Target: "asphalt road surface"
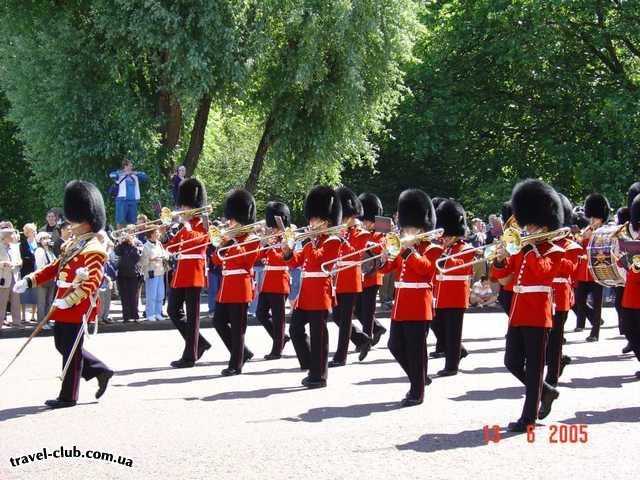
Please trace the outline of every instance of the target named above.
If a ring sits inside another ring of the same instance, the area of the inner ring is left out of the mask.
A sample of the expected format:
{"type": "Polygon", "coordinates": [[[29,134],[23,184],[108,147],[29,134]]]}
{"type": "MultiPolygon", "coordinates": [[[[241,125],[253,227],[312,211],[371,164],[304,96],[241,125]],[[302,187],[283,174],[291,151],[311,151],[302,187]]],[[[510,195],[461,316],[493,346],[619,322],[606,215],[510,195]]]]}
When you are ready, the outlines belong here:
{"type": "MultiPolygon", "coordinates": [[[[464,330],[465,344],[472,354],[462,361],[460,375],[433,380],[422,406],[400,409],[398,404],[408,389],[407,379],[386,348],[386,336],[362,364],[351,353],[348,366],[330,370],[328,388],[308,391],[300,386],[302,375],[290,345],[286,345],[286,358],[276,361],[259,360],[269,351],[270,341],[261,326],[248,327],[247,342],[257,355],[238,377],[220,377],[229,355],[208,321],[201,331],[214,345],[195,369],[175,370],[167,366],[182,351],[182,341],[176,331],[137,331],[101,334],[90,340],[86,346],[118,372],[101,401],[94,400],[96,382],[82,382],[79,406],[53,411],[41,407],[44,400],[57,396],[61,363],[51,338],[36,338],[0,383],[0,479],[353,479],[560,478],[637,478],[640,411],[640,383],[634,375],[640,366],[633,355],[620,355],[626,342],[619,334],[614,310],[605,309],[605,323],[599,343],[584,343],[587,332],[574,333],[575,317],[569,316],[566,351],[574,360],[561,379],[560,396],[550,416],[539,424],[534,439],[493,430],[519,418],[525,389],[502,367],[506,316],[498,313],[467,314],[464,330]],[[54,458],[53,453],[74,455],[74,446],[78,457],[54,458]]],[[[19,338],[0,339],[0,367],[5,365],[25,339],[19,338]]],[[[431,375],[444,366],[443,358],[428,363],[431,375]]],[[[338,329],[330,325],[331,345],[334,349],[338,329]]]]}

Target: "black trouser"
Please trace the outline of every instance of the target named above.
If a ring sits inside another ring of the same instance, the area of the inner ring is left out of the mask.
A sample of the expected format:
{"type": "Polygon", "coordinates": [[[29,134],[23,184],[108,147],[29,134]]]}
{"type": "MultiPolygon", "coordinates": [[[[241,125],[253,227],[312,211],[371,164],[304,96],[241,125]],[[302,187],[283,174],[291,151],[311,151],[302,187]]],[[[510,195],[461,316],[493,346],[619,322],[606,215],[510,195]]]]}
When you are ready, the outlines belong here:
{"type": "Polygon", "coordinates": [[[168,313],[172,322],[185,340],[185,346],[182,357],[183,361],[196,361],[201,357],[205,350],[211,346],[207,340],[199,333],[200,321],[200,297],[201,287],[188,287],[184,288],[172,288],[168,300],[168,313]],[[182,321],[182,315],[181,310],[186,302],[186,321],[182,321]]]}
{"type": "Polygon", "coordinates": [[[256,316],[258,320],[263,326],[271,337],[273,341],[272,349],[270,353],[273,355],[281,355],[284,346],[285,330],[285,302],[288,294],[260,292],[257,303],[256,316]],[[271,320],[268,316],[271,311],[271,320]]]}
{"type": "Polygon", "coordinates": [[[352,317],[357,293],[337,293],[337,304],[333,310],[332,318],[339,328],[339,335],[337,347],[333,360],[337,362],[346,362],[349,343],[349,338],[358,347],[371,340],[369,337],[353,324],[352,317]]]}
{"type": "Polygon", "coordinates": [[[541,393],[554,389],[542,379],[545,362],[545,356],[548,337],[548,329],[539,327],[514,327],[510,326],[507,331],[506,346],[504,361],[506,368],[519,380],[525,385],[525,401],[520,419],[527,424],[535,423],[537,416],[541,393]]]}
{"type": "MultiPolygon", "coordinates": [[[[60,393],[58,398],[67,401],[77,401],[78,397],[80,377],[88,381],[103,373],[114,373],[106,365],[90,353],[83,349],[83,343],[84,337],[81,337],[73,358],[70,363],[61,387],[60,393]]],[[[62,356],[62,368],[64,368],[78,333],[82,327],[82,324],[73,324],[69,323],[55,322],[54,329],[54,335],[55,347],[62,356]]]]}
{"type": "Polygon", "coordinates": [[[363,332],[370,337],[381,331],[387,331],[384,327],[375,317],[377,295],[379,289],[379,285],[373,285],[363,289],[362,293],[358,295],[356,302],[356,313],[363,327],[363,332]]]}
{"type": "Polygon", "coordinates": [[[467,350],[462,345],[461,340],[465,308],[440,308],[435,310],[435,317],[431,325],[431,329],[437,337],[436,351],[445,352],[446,359],[445,366],[445,370],[457,370],[459,365],[462,352],[467,350]],[[440,344],[440,349],[437,348],[440,344]]]}
{"type": "Polygon", "coordinates": [[[508,316],[510,313],[511,305],[513,296],[513,292],[505,290],[503,286],[501,286],[498,295],[498,301],[505,312],[508,316]]]}
{"type": "Polygon", "coordinates": [[[216,302],[213,321],[214,326],[220,337],[230,353],[230,357],[228,367],[241,371],[244,364],[245,360],[252,356],[252,352],[245,346],[245,335],[247,327],[247,315],[248,303],[224,303],[216,302]]]}
{"type": "Polygon", "coordinates": [[[626,334],[632,349],[638,360],[640,361],[640,309],[635,309],[623,308],[622,312],[625,320],[625,324],[626,334]]]}
{"type": "Polygon", "coordinates": [[[124,320],[136,320],[139,318],[138,311],[139,289],[139,277],[135,277],[117,276],[117,284],[122,306],[122,314],[124,320]]]}
{"type": "Polygon", "coordinates": [[[624,293],[624,286],[619,286],[615,287],[614,286],[615,303],[614,305],[617,313],[619,330],[620,335],[626,336],[626,329],[625,318],[623,313],[622,300],[624,293]]]}
{"type": "Polygon", "coordinates": [[[585,319],[588,318],[592,326],[590,335],[598,338],[600,329],[601,313],[603,293],[603,286],[595,282],[578,282],[575,291],[576,323],[579,328],[585,328],[585,319]],[[590,307],[586,302],[590,293],[593,307],[590,307]]]}
{"type": "Polygon", "coordinates": [[[423,400],[425,385],[425,379],[427,370],[426,343],[430,322],[424,321],[398,321],[392,320],[391,323],[388,347],[394,357],[408,376],[411,384],[409,397],[416,400],[423,400]]]}
{"type": "Polygon", "coordinates": [[[294,309],[290,325],[289,332],[300,366],[304,370],[309,370],[309,379],[313,381],[326,380],[327,376],[328,344],[328,334],[327,325],[328,311],[324,310],[304,310],[294,309]],[[310,333],[310,339],[306,332],[305,327],[308,322],[310,333]]]}
{"type": "Polygon", "coordinates": [[[548,384],[555,386],[557,385],[560,374],[560,368],[562,355],[564,326],[568,316],[568,311],[560,311],[555,313],[553,320],[553,327],[549,334],[546,356],[547,362],[547,372],[545,380],[548,384]]]}

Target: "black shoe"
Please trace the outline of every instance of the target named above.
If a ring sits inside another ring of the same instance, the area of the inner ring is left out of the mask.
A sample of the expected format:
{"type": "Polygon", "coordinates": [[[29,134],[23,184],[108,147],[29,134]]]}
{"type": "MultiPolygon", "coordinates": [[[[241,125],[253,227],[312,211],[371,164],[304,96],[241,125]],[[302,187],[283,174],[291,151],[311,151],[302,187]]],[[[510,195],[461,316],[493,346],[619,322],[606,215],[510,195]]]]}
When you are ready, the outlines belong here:
{"type": "Polygon", "coordinates": [[[463,349],[461,350],[460,359],[462,359],[466,358],[469,354],[469,352],[465,349],[463,349]]]}
{"type": "Polygon", "coordinates": [[[425,386],[428,386],[432,384],[432,380],[429,376],[425,374],[425,386]]]}
{"type": "Polygon", "coordinates": [[[632,352],[632,347],[630,343],[628,342],[626,346],[622,349],[622,353],[625,354],[632,352]]]}
{"type": "Polygon", "coordinates": [[[98,389],[95,394],[95,398],[98,399],[104,394],[107,388],[108,383],[115,373],[112,372],[106,372],[100,374],[96,377],[98,382],[98,389]]]}
{"type": "Polygon", "coordinates": [[[434,351],[429,354],[429,357],[434,359],[437,358],[442,358],[445,356],[445,352],[441,351],[434,351]]]}
{"type": "Polygon", "coordinates": [[[221,371],[221,375],[226,376],[233,376],[241,374],[241,371],[234,368],[226,368],[221,371]]]}
{"type": "Polygon", "coordinates": [[[445,377],[457,375],[458,371],[459,370],[452,370],[444,369],[437,372],[437,376],[441,377],[445,377]]]}
{"type": "Polygon", "coordinates": [[[415,406],[419,405],[423,403],[423,399],[417,399],[407,396],[400,403],[401,407],[408,407],[415,406]]]}
{"type": "Polygon", "coordinates": [[[582,327],[576,327],[574,330],[574,332],[581,332],[585,329],[582,327]]]}
{"type": "Polygon", "coordinates": [[[285,335],[283,343],[283,349],[285,345],[286,346],[287,343],[291,340],[289,336],[287,335],[285,335]]]}
{"type": "Polygon", "coordinates": [[[176,368],[190,368],[194,366],[196,362],[190,361],[186,361],[182,359],[178,359],[180,360],[172,361],[170,364],[171,367],[176,368]]]}
{"type": "Polygon", "coordinates": [[[330,362],[329,360],[328,367],[330,368],[346,366],[346,362],[340,362],[335,360],[331,360],[330,362]]]}
{"type": "Polygon", "coordinates": [[[562,345],[566,345],[567,341],[567,339],[563,337],[562,341],[562,345]]]}
{"type": "Polygon", "coordinates": [[[328,385],[327,384],[326,380],[313,380],[308,377],[306,377],[302,380],[301,384],[306,387],[310,389],[324,388],[328,385]]]}
{"type": "Polygon", "coordinates": [[[565,366],[571,363],[571,359],[569,356],[563,355],[560,360],[559,377],[562,376],[565,366]]]}
{"type": "Polygon", "coordinates": [[[266,360],[274,360],[281,359],[282,356],[280,354],[270,353],[264,356],[265,361],[266,360]]]}
{"type": "Polygon", "coordinates": [[[374,346],[378,344],[381,338],[387,331],[385,328],[381,328],[373,333],[373,337],[371,342],[371,346],[374,346]]]}
{"type": "Polygon", "coordinates": [[[251,352],[248,353],[250,354],[245,355],[243,359],[243,363],[245,363],[251,360],[254,356],[255,355],[251,352]]]}
{"type": "Polygon", "coordinates": [[[640,379],[640,371],[637,371],[635,374],[636,378],[640,379]]]}
{"type": "Polygon", "coordinates": [[[604,321],[602,318],[600,321],[600,326],[604,325],[604,321]]]}
{"type": "Polygon", "coordinates": [[[586,339],[585,341],[590,343],[593,342],[597,342],[599,338],[593,335],[589,335],[586,339]]]}
{"type": "Polygon", "coordinates": [[[208,346],[203,348],[199,351],[197,358],[197,360],[201,360],[200,359],[204,354],[205,352],[211,348],[211,345],[208,346]]]}
{"type": "Polygon", "coordinates": [[[360,351],[358,357],[359,361],[363,361],[365,359],[369,352],[372,346],[372,340],[368,338],[360,347],[360,351]]]}
{"type": "Polygon", "coordinates": [[[45,401],[45,405],[52,409],[65,408],[72,407],[76,405],[76,401],[68,401],[60,399],[51,399],[53,400],[49,400],[45,401]]]}
{"type": "Polygon", "coordinates": [[[509,423],[507,427],[508,432],[522,433],[526,433],[528,430],[529,426],[532,426],[532,428],[535,428],[535,423],[529,423],[524,421],[520,419],[519,421],[509,423]]]}
{"type": "Polygon", "coordinates": [[[538,419],[543,419],[547,417],[551,411],[552,404],[559,396],[559,392],[556,390],[546,390],[542,395],[540,408],[538,414],[538,419]]]}

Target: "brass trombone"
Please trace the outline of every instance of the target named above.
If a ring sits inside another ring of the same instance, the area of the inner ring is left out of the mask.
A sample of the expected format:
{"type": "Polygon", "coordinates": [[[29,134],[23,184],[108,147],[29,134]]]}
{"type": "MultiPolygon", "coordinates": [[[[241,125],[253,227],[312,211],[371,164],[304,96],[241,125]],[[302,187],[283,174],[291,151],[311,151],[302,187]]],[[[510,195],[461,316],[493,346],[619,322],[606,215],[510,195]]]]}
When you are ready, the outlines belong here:
{"type": "Polygon", "coordinates": [[[397,232],[390,232],[386,234],[383,241],[368,246],[359,250],[345,254],[332,260],[325,262],[320,266],[323,272],[333,275],[353,267],[359,266],[387,255],[391,259],[395,259],[406,245],[410,243],[414,243],[428,240],[432,241],[441,237],[445,231],[441,228],[437,229],[413,235],[400,236],[397,232]],[[347,258],[361,255],[370,250],[381,247],[383,249],[381,253],[362,259],[346,263],[335,268],[330,268],[331,265],[344,261],[347,258]]]}
{"type": "Polygon", "coordinates": [[[160,212],[160,215],[158,219],[145,222],[144,223],[131,225],[112,231],[111,234],[115,240],[120,240],[128,235],[137,235],[151,231],[163,226],[169,226],[172,222],[174,217],[178,215],[186,215],[193,216],[207,214],[213,210],[212,204],[207,206],[186,210],[171,211],[168,207],[163,207],[160,212]]]}

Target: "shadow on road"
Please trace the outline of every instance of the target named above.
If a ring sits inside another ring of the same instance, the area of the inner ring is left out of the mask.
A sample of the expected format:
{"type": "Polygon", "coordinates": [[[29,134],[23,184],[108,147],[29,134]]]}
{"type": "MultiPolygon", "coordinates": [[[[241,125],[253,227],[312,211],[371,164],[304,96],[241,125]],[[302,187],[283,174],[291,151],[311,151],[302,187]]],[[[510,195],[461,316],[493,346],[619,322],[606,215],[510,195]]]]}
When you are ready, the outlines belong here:
{"type": "Polygon", "coordinates": [[[381,402],[383,403],[359,404],[340,407],[326,407],[314,408],[295,417],[286,417],[281,419],[290,422],[308,422],[315,423],[334,418],[360,418],[369,416],[375,413],[381,413],[402,408],[399,402],[381,402]]]}
{"type": "Polygon", "coordinates": [[[525,389],[519,386],[517,387],[511,387],[499,388],[491,390],[472,390],[460,396],[450,398],[450,400],[459,401],[487,401],[501,399],[518,399],[523,398],[525,389]]]}
{"type": "Polygon", "coordinates": [[[200,376],[192,376],[172,378],[157,378],[125,384],[113,384],[114,387],[140,387],[156,385],[173,384],[188,383],[194,381],[205,380],[209,380],[222,377],[220,375],[204,375],[200,376]]]}
{"type": "Polygon", "coordinates": [[[241,399],[259,399],[266,398],[273,395],[285,394],[300,391],[307,391],[306,387],[301,386],[297,387],[292,387],[270,388],[248,391],[238,391],[222,392],[211,396],[199,398],[202,401],[232,400],[241,399]]]}
{"type": "Polygon", "coordinates": [[[560,382],[560,386],[571,388],[622,388],[622,385],[628,383],[638,382],[638,380],[633,373],[632,375],[609,376],[589,378],[572,378],[570,382],[560,382]]]}
{"type": "Polygon", "coordinates": [[[380,378],[376,378],[358,382],[354,383],[354,385],[380,385],[400,383],[409,383],[409,379],[406,376],[402,377],[380,378]]]}
{"type": "MultiPolygon", "coordinates": [[[[418,440],[404,444],[396,445],[397,450],[411,450],[422,453],[431,453],[439,451],[451,450],[463,448],[473,448],[488,445],[485,441],[484,432],[482,428],[474,430],[468,430],[456,433],[430,433],[421,436],[418,440]]],[[[508,432],[502,428],[500,435],[501,440],[518,435],[518,433],[508,432]]]]}
{"type": "Polygon", "coordinates": [[[470,370],[459,369],[460,372],[467,374],[483,374],[502,373],[506,373],[507,371],[506,367],[502,366],[498,366],[496,367],[478,367],[474,369],[470,370]]]}
{"type": "Polygon", "coordinates": [[[557,423],[568,424],[594,424],[617,423],[633,423],[640,422],[640,407],[627,407],[601,411],[582,411],[576,412],[574,417],[557,422],[557,423]]]}
{"type": "Polygon", "coordinates": [[[291,373],[295,372],[300,373],[304,372],[298,367],[294,367],[292,368],[271,368],[267,370],[261,371],[247,372],[243,371],[242,375],[254,376],[259,375],[266,375],[284,373],[291,373]]]}
{"type": "MultiPolygon", "coordinates": [[[[149,373],[161,371],[177,370],[169,365],[165,367],[149,367],[134,369],[120,370],[116,371],[116,376],[122,376],[135,374],[142,373],[149,373]]],[[[227,365],[228,362],[222,361],[216,362],[197,362],[194,368],[202,367],[227,365]]]]}
{"type": "Polygon", "coordinates": [[[621,355],[616,355],[596,356],[592,357],[576,356],[571,356],[572,361],[570,365],[579,364],[584,364],[606,362],[616,362],[624,360],[628,360],[634,358],[632,354],[628,355],[619,354],[621,355]]]}
{"type": "MultiPolygon", "coordinates": [[[[19,418],[51,411],[53,410],[43,405],[36,405],[32,406],[13,408],[0,411],[0,422],[17,418],[19,418]]],[[[81,406],[97,404],[99,402],[93,401],[94,402],[79,403],[74,407],[71,408],[76,408],[81,406]]]]}

